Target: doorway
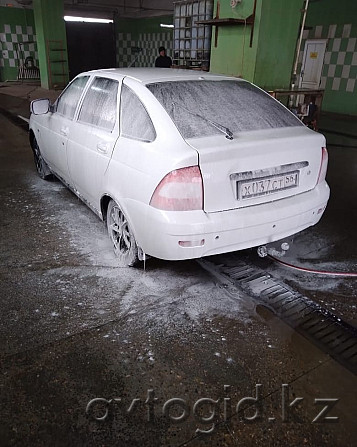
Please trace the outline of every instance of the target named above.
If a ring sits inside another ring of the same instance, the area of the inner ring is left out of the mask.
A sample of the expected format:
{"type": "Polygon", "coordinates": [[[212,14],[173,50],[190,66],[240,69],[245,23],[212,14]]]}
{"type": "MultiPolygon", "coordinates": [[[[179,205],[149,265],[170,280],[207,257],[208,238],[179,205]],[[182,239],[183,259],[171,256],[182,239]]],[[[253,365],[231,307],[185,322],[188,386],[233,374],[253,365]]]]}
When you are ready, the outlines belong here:
{"type": "Polygon", "coordinates": [[[69,72],[70,80],[83,71],[105,68],[112,68],[116,67],[116,56],[114,30],[114,25],[111,23],[107,24],[99,23],[66,22],[66,26],[68,53],[69,72]]]}
{"type": "Polygon", "coordinates": [[[305,46],[299,82],[299,88],[306,89],[318,89],[320,85],[323,64],[327,41],[323,39],[318,39],[316,40],[306,40],[305,46]]]}

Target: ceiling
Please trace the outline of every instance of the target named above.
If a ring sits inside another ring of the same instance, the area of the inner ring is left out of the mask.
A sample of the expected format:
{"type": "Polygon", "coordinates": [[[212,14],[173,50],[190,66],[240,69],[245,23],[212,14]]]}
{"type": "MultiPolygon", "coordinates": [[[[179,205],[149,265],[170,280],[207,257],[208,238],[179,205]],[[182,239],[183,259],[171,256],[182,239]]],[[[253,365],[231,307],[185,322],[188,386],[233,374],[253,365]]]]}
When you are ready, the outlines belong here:
{"type": "MultiPolygon", "coordinates": [[[[173,14],[173,6],[174,0],[63,0],[64,4],[65,15],[71,15],[89,17],[107,18],[111,19],[115,16],[122,18],[138,18],[155,17],[173,14]]],[[[0,0],[0,6],[10,6],[26,8],[33,8],[33,0],[0,0]]]]}

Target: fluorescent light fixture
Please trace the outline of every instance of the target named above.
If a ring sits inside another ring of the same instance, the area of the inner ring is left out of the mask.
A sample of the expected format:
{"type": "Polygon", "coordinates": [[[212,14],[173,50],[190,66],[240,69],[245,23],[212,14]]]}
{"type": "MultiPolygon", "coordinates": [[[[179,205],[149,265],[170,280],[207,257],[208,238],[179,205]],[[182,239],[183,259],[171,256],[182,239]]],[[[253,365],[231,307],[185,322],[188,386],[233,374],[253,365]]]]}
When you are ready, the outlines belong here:
{"type": "Polygon", "coordinates": [[[174,25],[172,24],[160,24],[160,27],[165,28],[174,28],[174,25]]]}
{"type": "Polygon", "coordinates": [[[98,23],[113,23],[113,20],[108,19],[92,18],[84,17],[68,16],[64,16],[64,20],[66,21],[77,22],[98,23]]]}

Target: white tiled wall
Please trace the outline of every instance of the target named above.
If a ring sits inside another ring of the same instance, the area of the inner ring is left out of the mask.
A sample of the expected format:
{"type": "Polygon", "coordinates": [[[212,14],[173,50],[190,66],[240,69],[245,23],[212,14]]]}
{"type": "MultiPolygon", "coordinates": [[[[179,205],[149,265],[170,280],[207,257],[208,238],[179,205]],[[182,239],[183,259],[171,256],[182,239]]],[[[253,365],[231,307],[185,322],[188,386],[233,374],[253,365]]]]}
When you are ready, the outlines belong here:
{"type": "Polygon", "coordinates": [[[357,65],[357,37],[352,35],[353,31],[352,24],[338,25],[332,24],[327,26],[319,25],[309,30],[304,30],[304,40],[301,48],[300,57],[300,63],[302,62],[304,47],[304,42],[308,39],[328,39],[328,43],[326,49],[320,87],[327,90],[352,93],[356,91],[357,65]]]}
{"type": "Polygon", "coordinates": [[[132,66],[141,67],[153,67],[157,56],[159,55],[158,50],[160,46],[164,46],[166,48],[168,56],[172,57],[172,34],[165,32],[157,33],[145,33],[139,34],[139,38],[135,41],[132,37],[132,34],[128,33],[118,33],[116,44],[117,50],[117,63],[118,67],[128,67],[132,62],[132,66]]]}

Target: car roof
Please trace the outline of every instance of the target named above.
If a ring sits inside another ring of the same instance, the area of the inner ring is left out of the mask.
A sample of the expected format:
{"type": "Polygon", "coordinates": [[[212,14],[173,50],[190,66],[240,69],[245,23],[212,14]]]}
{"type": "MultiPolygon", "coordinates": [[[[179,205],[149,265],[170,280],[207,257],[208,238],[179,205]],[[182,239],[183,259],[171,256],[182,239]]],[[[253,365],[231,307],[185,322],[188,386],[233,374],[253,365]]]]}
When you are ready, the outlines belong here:
{"type": "Polygon", "coordinates": [[[144,84],[148,84],[158,82],[191,80],[239,80],[239,78],[210,73],[202,71],[189,70],[185,69],[157,68],[146,67],[148,68],[117,68],[94,70],[83,73],[80,75],[87,74],[105,76],[109,74],[111,78],[116,78],[120,80],[124,77],[129,77],[138,81],[144,84]]]}

